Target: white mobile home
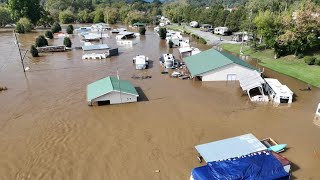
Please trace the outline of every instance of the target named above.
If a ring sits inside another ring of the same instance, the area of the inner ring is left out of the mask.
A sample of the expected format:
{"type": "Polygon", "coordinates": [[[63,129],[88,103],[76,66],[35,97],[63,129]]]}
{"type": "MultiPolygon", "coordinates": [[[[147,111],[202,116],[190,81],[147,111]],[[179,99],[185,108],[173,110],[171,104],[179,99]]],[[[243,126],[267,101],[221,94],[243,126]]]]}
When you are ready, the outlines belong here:
{"type": "Polygon", "coordinates": [[[228,53],[224,52],[220,52],[214,49],[210,49],[205,51],[204,51],[189,57],[184,58],[184,60],[190,73],[192,77],[196,77],[203,81],[235,81],[239,79],[238,76],[244,75],[248,74],[257,69],[252,66],[244,61],[228,53]]]}
{"type": "Polygon", "coordinates": [[[111,77],[107,77],[92,83],[87,86],[87,101],[88,105],[92,105],[94,103],[104,102],[106,104],[116,104],[133,102],[137,102],[137,97],[138,99],[139,95],[133,85],[128,81],[122,80],[117,79],[119,78],[111,77]]]}

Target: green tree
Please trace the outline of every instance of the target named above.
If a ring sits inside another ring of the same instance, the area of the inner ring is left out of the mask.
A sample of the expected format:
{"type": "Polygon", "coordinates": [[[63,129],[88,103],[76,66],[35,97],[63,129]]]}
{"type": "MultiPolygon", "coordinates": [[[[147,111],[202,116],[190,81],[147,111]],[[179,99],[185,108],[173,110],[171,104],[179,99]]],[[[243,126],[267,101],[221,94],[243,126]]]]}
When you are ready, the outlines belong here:
{"type": "Polygon", "coordinates": [[[69,37],[65,37],[63,43],[66,47],[71,47],[72,45],[72,43],[69,37]]]}
{"type": "Polygon", "coordinates": [[[45,33],[45,37],[50,38],[48,39],[53,39],[53,33],[50,31],[46,31],[45,33]]]}
{"type": "Polygon", "coordinates": [[[40,19],[41,13],[40,0],[9,0],[8,2],[8,6],[10,11],[11,17],[15,20],[17,20],[23,17],[30,19],[33,24],[37,24],[35,23],[40,19]]]}
{"type": "Polygon", "coordinates": [[[140,35],[145,35],[146,29],[144,26],[142,27],[140,27],[139,30],[140,35]]]}
{"type": "Polygon", "coordinates": [[[39,35],[36,39],[35,46],[38,47],[48,46],[48,42],[46,38],[42,35],[39,35]]]}
{"type": "Polygon", "coordinates": [[[165,39],[166,37],[166,32],[167,34],[166,28],[161,28],[160,27],[159,32],[160,39],[165,39]]]}
{"type": "Polygon", "coordinates": [[[119,18],[119,10],[116,8],[111,8],[109,7],[105,9],[104,16],[104,22],[105,22],[109,24],[115,24],[119,18]]]}
{"type": "Polygon", "coordinates": [[[74,29],[72,25],[68,25],[66,30],[68,34],[73,34],[73,31],[74,29]]]}
{"type": "Polygon", "coordinates": [[[2,27],[12,22],[12,20],[10,16],[10,11],[5,7],[0,6],[0,26],[2,27]]]}
{"type": "Polygon", "coordinates": [[[258,34],[261,35],[264,40],[267,47],[273,47],[277,37],[281,32],[281,24],[280,17],[271,13],[268,9],[267,11],[263,12],[259,12],[258,17],[257,15],[254,21],[255,25],[256,25],[258,34]]]}
{"type": "Polygon", "coordinates": [[[172,40],[169,40],[168,44],[169,46],[169,48],[173,48],[174,42],[173,44],[172,40]]]}
{"type": "Polygon", "coordinates": [[[89,14],[87,10],[82,10],[81,12],[80,10],[77,16],[77,20],[81,23],[88,23],[89,21],[89,14]]]}
{"type": "Polygon", "coordinates": [[[59,19],[61,23],[65,24],[69,23],[73,23],[75,21],[75,17],[73,13],[69,10],[66,10],[59,13],[59,19]]]}
{"type": "Polygon", "coordinates": [[[104,22],[104,14],[103,9],[100,8],[96,10],[95,13],[94,19],[93,22],[96,23],[104,22]]]}
{"type": "Polygon", "coordinates": [[[32,25],[30,21],[26,18],[21,18],[17,23],[17,24],[21,24],[23,26],[24,32],[31,32],[32,30],[32,25]]]}
{"type": "Polygon", "coordinates": [[[55,22],[51,28],[52,33],[56,33],[61,31],[61,27],[59,23],[55,22]]]}
{"type": "Polygon", "coordinates": [[[49,14],[49,12],[43,9],[42,9],[41,13],[41,17],[37,23],[38,26],[42,26],[46,28],[46,27],[50,27],[54,22],[54,21],[53,17],[49,14]]]}
{"type": "Polygon", "coordinates": [[[30,52],[33,58],[34,57],[38,57],[39,55],[38,56],[38,51],[35,45],[31,45],[30,52]]]}
{"type": "Polygon", "coordinates": [[[17,33],[25,33],[24,27],[21,23],[17,23],[16,26],[15,30],[16,30],[17,33]]]}

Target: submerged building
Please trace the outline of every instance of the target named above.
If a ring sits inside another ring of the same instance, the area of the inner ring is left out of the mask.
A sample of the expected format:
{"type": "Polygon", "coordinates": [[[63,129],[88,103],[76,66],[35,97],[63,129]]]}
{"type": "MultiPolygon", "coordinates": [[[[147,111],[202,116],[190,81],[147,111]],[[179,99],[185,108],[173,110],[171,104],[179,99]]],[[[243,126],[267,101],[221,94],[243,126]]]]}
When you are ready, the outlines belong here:
{"type": "Polygon", "coordinates": [[[257,69],[246,62],[242,60],[237,57],[225,52],[221,52],[214,49],[210,49],[199,53],[185,58],[184,60],[189,71],[192,77],[196,77],[203,81],[232,81],[239,80],[239,76],[247,74],[252,73],[252,71],[256,71],[257,69]]]}
{"type": "Polygon", "coordinates": [[[115,77],[106,77],[90,84],[87,87],[87,101],[88,105],[92,105],[95,103],[103,102],[101,103],[106,104],[116,104],[133,102],[137,102],[137,97],[138,99],[139,95],[135,88],[131,83],[130,81],[122,80],[119,79],[115,77]]]}

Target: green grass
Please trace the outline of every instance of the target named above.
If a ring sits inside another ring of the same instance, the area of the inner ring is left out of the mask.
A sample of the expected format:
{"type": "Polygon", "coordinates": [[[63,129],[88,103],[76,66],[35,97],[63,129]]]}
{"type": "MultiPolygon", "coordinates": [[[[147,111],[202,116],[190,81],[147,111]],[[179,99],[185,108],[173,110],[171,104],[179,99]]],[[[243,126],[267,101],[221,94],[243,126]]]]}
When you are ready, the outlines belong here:
{"type": "MultiPolygon", "coordinates": [[[[260,65],[271,69],[278,72],[282,73],[300,80],[317,87],[320,87],[320,66],[314,65],[310,66],[310,65],[305,64],[304,59],[298,59],[291,55],[275,59],[274,60],[274,55],[273,50],[267,49],[268,50],[256,51],[256,52],[252,50],[248,47],[242,49],[244,54],[244,55],[248,55],[252,58],[259,60],[260,65]]],[[[239,54],[241,45],[237,44],[224,44],[220,46],[226,50],[235,53],[239,54]]],[[[320,51],[318,54],[314,54],[315,57],[320,58],[320,51]]]]}

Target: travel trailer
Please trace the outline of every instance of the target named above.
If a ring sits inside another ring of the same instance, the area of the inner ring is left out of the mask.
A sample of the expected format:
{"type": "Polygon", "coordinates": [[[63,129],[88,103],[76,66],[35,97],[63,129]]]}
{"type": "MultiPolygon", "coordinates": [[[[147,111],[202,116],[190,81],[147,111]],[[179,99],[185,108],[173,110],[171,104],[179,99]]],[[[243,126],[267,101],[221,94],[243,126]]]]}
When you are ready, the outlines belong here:
{"type": "Polygon", "coordinates": [[[190,22],[190,26],[194,28],[195,28],[199,26],[199,23],[195,21],[191,21],[193,22],[190,22]]]}
{"type": "Polygon", "coordinates": [[[160,58],[160,63],[164,68],[168,68],[172,69],[177,67],[176,64],[177,63],[174,56],[171,54],[163,54],[160,58]]]}
{"type": "Polygon", "coordinates": [[[266,78],[264,79],[266,82],[264,86],[265,91],[269,94],[270,99],[273,99],[274,102],[279,103],[292,103],[293,96],[293,92],[285,85],[283,85],[276,79],[270,78],[266,78]]]}
{"type": "Polygon", "coordinates": [[[214,34],[225,35],[230,35],[231,33],[232,32],[228,29],[230,28],[224,27],[216,27],[214,30],[214,34]]]}
{"type": "Polygon", "coordinates": [[[135,64],[135,68],[138,70],[146,69],[147,68],[149,63],[148,62],[149,58],[144,55],[139,55],[133,58],[133,63],[135,64]]]}

